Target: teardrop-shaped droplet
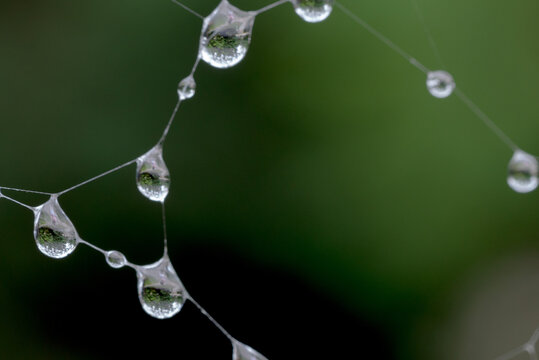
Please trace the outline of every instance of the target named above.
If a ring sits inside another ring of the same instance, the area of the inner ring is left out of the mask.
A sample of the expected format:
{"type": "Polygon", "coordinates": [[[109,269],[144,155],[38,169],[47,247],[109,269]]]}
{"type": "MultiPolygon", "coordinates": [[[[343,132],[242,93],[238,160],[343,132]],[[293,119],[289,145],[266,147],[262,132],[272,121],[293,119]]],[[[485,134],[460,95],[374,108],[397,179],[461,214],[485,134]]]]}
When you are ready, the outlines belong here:
{"type": "Polygon", "coordinates": [[[536,189],[539,185],[538,174],[538,162],[535,157],[521,150],[516,150],[508,166],[508,176],[507,181],[509,186],[515,191],[521,193],[527,193],[536,189]]]}
{"type": "Polygon", "coordinates": [[[313,23],[320,22],[324,20],[331,14],[333,7],[334,0],[292,0],[292,1],[296,14],[300,16],[304,20],[308,22],[313,23]]]}
{"type": "Polygon", "coordinates": [[[255,350],[248,346],[238,341],[233,341],[233,360],[268,360],[268,359],[255,350]]]}
{"type": "Polygon", "coordinates": [[[161,145],[157,145],[148,152],[137,159],[137,174],[136,178],[137,182],[137,186],[139,190],[144,196],[153,201],[164,201],[164,200],[168,194],[170,186],[170,173],[163,159],[162,147],[161,145]]]}
{"type": "Polygon", "coordinates": [[[127,261],[125,257],[121,252],[114,250],[105,253],[105,256],[107,264],[113,268],[117,269],[122,267],[126,265],[127,261]]]}
{"type": "Polygon", "coordinates": [[[60,206],[56,195],[53,195],[47,202],[36,208],[34,226],[34,236],[38,249],[44,254],[53,258],[63,258],[72,253],[75,249],[77,245],[78,235],[74,226],[60,206]]]}
{"type": "Polygon", "coordinates": [[[187,293],[184,287],[176,273],[168,257],[165,256],[156,263],[137,268],[138,288],[139,299],[144,310],[153,317],[160,319],[170,318],[180,311],[187,297],[187,293]]]}
{"type": "Polygon", "coordinates": [[[193,76],[189,74],[189,76],[180,81],[180,82],[178,86],[178,93],[180,100],[184,100],[192,98],[195,94],[196,87],[196,83],[193,76]]]}
{"type": "Polygon", "coordinates": [[[428,73],[428,75],[426,83],[428,91],[436,98],[446,98],[452,94],[456,86],[456,84],[451,74],[445,71],[433,71],[428,73]]]}
{"type": "Polygon", "coordinates": [[[231,67],[239,63],[246,55],[251,39],[251,35],[256,13],[243,11],[233,6],[226,0],[222,0],[218,6],[204,21],[199,51],[202,59],[209,64],[217,68],[226,68],[231,67]]]}

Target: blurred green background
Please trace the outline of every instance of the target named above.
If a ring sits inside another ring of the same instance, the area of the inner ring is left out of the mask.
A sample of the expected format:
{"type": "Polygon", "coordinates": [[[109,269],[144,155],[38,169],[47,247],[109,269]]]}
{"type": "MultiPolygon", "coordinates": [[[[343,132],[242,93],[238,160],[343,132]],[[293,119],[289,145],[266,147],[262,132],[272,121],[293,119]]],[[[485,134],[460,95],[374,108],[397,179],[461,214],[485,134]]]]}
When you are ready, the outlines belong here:
{"type": "MultiPolygon", "coordinates": [[[[261,267],[278,271],[297,279],[346,308],[350,315],[365,319],[384,329],[398,359],[490,359],[527,340],[539,322],[539,265],[537,215],[539,192],[523,195],[512,192],[505,183],[506,165],[512,154],[455,96],[443,101],[428,96],[423,75],[336,9],[323,24],[307,24],[297,17],[289,3],[256,19],[251,47],[245,60],[235,68],[220,71],[202,63],[196,75],[198,89],[195,98],[182,104],[165,147],[165,158],[172,175],[172,187],[167,204],[171,253],[198,247],[224,249],[261,267]]],[[[175,104],[177,82],[189,73],[196,56],[201,21],[167,0],[7,1],[0,3],[0,89],[2,185],[56,192],[132,159],[148,150],[157,140],[175,104]]],[[[523,149],[538,155],[539,35],[538,1],[462,0],[418,0],[445,62],[460,87],[523,149]]],[[[47,342],[28,314],[51,311],[36,299],[31,306],[20,300],[20,291],[38,299],[80,279],[89,290],[99,286],[99,277],[117,276],[96,253],[81,248],[62,262],[43,257],[34,246],[31,212],[0,200],[0,223],[2,227],[0,271],[0,349],[14,358],[24,348],[25,357],[65,358],[65,348],[26,345],[47,342]]],[[[139,196],[134,183],[134,168],[128,168],[66,195],[60,201],[83,238],[101,247],[122,250],[133,263],[150,263],[160,256],[162,234],[159,207],[139,196]]],[[[349,8],[433,70],[440,67],[409,1],[371,1],[341,0],[349,8]]],[[[219,1],[184,0],[185,4],[207,15],[219,1]]],[[[264,0],[237,0],[233,4],[248,11],[268,4],[264,0]]],[[[237,277],[231,283],[231,293],[248,292],[250,284],[237,277]]],[[[9,193],[35,206],[46,198],[9,193]]],[[[226,299],[226,307],[241,314],[232,297],[226,299]]],[[[350,358],[359,358],[367,344],[360,344],[350,358]]],[[[66,294],[66,301],[88,305],[66,294]]],[[[112,311],[117,304],[111,300],[104,307],[112,311]]],[[[71,353],[68,358],[84,358],[84,354],[71,353]]],[[[288,358],[276,351],[273,358],[288,358]]],[[[209,292],[215,284],[206,283],[209,292]]]]}

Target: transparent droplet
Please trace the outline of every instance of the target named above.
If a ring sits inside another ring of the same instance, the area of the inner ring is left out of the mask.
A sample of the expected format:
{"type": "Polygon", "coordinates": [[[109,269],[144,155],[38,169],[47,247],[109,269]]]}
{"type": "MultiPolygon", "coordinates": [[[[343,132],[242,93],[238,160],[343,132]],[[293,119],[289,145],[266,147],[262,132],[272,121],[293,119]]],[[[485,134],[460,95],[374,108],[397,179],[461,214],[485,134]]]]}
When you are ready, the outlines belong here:
{"type": "Polygon", "coordinates": [[[445,71],[433,71],[428,73],[428,75],[426,83],[428,91],[436,98],[446,98],[452,94],[456,86],[456,84],[451,74],[445,71]]]}
{"type": "Polygon", "coordinates": [[[527,193],[536,189],[539,185],[538,174],[538,163],[535,157],[527,153],[520,150],[516,150],[508,166],[508,176],[507,181],[509,186],[515,191],[521,193],[527,193]]]}
{"type": "Polygon", "coordinates": [[[180,100],[184,100],[192,98],[195,94],[196,87],[196,83],[193,76],[189,74],[189,76],[180,81],[180,82],[178,86],[178,93],[180,100]]]}
{"type": "Polygon", "coordinates": [[[187,297],[187,293],[184,287],[176,273],[168,257],[165,256],[156,263],[137,268],[138,288],[139,299],[144,310],[153,317],[160,319],[170,318],[180,311],[187,297]]]}
{"type": "Polygon", "coordinates": [[[77,245],[78,237],[77,231],[72,223],[60,206],[56,195],[52,195],[47,202],[36,208],[34,226],[34,236],[38,249],[44,254],[53,258],[63,258],[72,253],[75,249],[77,245]]]}
{"type": "Polygon", "coordinates": [[[331,14],[333,7],[334,0],[292,0],[292,1],[296,14],[300,16],[304,20],[308,22],[313,23],[320,22],[324,20],[331,14]]]}
{"type": "Polygon", "coordinates": [[[170,185],[170,174],[163,159],[162,147],[161,145],[157,145],[148,152],[137,159],[137,177],[136,175],[137,186],[140,192],[149,199],[155,201],[164,201],[164,200],[168,194],[170,185]]]}
{"type": "Polygon", "coordinates": [[[233,360],[268,360],[268,359],[255,350],[248,346],[238,341],[233,341],[233,360]]]}
{"type": "Polygon", "coordinates": [[[127,261],[125,257],[122,253],[118,251],[113,250],[111,251],[106,252],[105,256],[107,264],[113,268],[117,269],[122,267],[126,265],[127,261]]]}
{"type": "Polygon", "coordinates": [[[217,68],[226,68],[231,67],[239,63],[246,55],[251,39],[251,35],[256,13],[243,11],[233,6],[226,0],[222,0],[218,6],[204,21],[200,45],[200,55],[203,60],[209,64],[217,68]]]}

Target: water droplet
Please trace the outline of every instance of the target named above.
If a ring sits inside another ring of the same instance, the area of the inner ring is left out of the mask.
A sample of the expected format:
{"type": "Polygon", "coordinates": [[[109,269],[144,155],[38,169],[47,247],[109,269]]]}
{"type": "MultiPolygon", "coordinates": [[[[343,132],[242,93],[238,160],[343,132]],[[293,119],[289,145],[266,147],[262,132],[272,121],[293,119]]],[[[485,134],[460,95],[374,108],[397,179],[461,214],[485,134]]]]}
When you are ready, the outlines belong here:
{"type": "Polygon", "coordinates": [[[77,245],[78,235],[74,226],[60,206],[56,195],[52,195],[47,202],[36,208],[34,226],[34,236],[38,249],[44,254],[53,258],[63,258],[72,253],[75,249],[77,245]]]}
{"type": "Polygon", "coordinates": [[[300,16],[304,20],[308,22],[313,23],[320,22],[324,20],[331,14],[333,7],[334,0],[292,0],[292,1],[296,14],[300,16]]]}
{"type": "Polygon", "coordinates": [[[178,86],[178,93],[180,100],[184,100],[192,98],[195,94],[196,87],[196,83],[192,75],[189,75],[189,76],[180,81],[179,85],[178,86]]]}
{"type": "Polygon", "coordinates": [[[256,13],[243,11],[233,6],[226,0],[222,0],[218,6],[204,21],[202,34],[200,44],[200,55],[203,60],[209,64],[217,68],[226,68],[231,67],[239,63],[246,55],[251,39],[251,35],[256,13]]]}
{"type": "Polygon", "coordinates": [[[165,256],[156,263],[137,268],[138,288],[139,299],[144,310],[153,317],[160,319],[170,318],[180,311],[187,297],[187,293],[184,287],[171,264],[169,258],[165,256]]]}
{"type": "Polygon", "coordinates": [[[255,350],[248,346],[238,341],[233,341],[233,360],[267,360],[267,358],[262,355],[255,350]]]}
{"type": "Polygon", "coordinates": [[[163,159],[162,149],[162,145],[157,145],[148,152],[137,159],[137,186],[139,190],[144,196],[153,201],[158,201],[162,202],[168,194],[170,185],[170,174],[163,159]]]}
{"type": "Polygon", "coordinates": [[[127,261],[125,257],[122,253],[118,251],[113,250],[111,251],[106,252],[105,256],[107,264],[113,268],[117,269],[122,267],[126,265],[127,261]]]}
{"type": "Polygon", "coordinates": [[[445,71],[433,71],[428,73],[428,75],[426,83],[428,91],[436,98],[446,98],[452,94],[456,86],[456,84],[451,74],[445,71]]]}
{"type": "Polygon", "coordinates": [[[515,191],[521,193],[527,193],[536,189],[539,185],[538,174],[538,163],[535,157],[527,153],[520,150],[516,150],[508,166],[508,176],[507,181],[509,186],[515,191]]]}

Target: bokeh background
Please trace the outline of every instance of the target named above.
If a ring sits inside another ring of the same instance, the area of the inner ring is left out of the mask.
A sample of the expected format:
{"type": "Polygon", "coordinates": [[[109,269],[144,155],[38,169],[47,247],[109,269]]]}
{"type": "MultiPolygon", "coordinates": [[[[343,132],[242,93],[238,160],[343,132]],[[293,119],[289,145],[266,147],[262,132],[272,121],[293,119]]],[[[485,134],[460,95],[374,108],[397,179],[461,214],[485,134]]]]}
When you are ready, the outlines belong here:
{"type": "MultiPolygon", "coordinates": [[[[196,75],[198,86],[196,98],[183,103],[164,150],[172,177],[172,188],[167,203],[170,252],[177,271],[192,295],[237,338],[251,345],[271,359],[375,358],[392,359],[459,359],[488,360],[526,341],[539,323],[539,264],[537,216],[539,192],[520,196],[505,185],[506,165],[512,154],[456,97],[441,101],[428,96],[423,75],[336,9],[328,20],[316,25],[304,23],[287,3],[256,19],[252,44],[245,60],[235,68],[219,71],[202,63],[196,75]]],[[[19,1],[5,0],[0,3],[0,152],[2,185],[53,192],[61,190],[132,159],[148,150],[157,140],[175,104],[177,82],[189,73],[196,56],[201,21],[167,0],[19,1]]],[[[4,200],[0,202],[0,357],[50,359],[142,358],[168,356],[205,359],[227,359],[230,355],[229,343],[189,304],[171,321],[149,319],[137,303],[135,274],[130,269],[110,270],[101,255],[83,246],[63,261],[49,259],[39,253],[32,238],[32,213],[4,200]]],[[[445,62],[461,87],[525,150],[538,154],[539,4],[536,0],[418,0],[445,62]]],[[[146,200],[136,191],[133,166],[63,196],[60,202],[83,238],[105,249],[121,249],[133,263],[151,263],[161,255],[162,233],[159,205],[146,200]]],[[[341,0],[347,6],[433,70],[440,67],[409,1],[388,0],[374,1],[341,0]]],[[[209,14],[218,0],[183,0],[202,14],[209,14]]],[[[5,192],[34,206],[46,201],[46,197],[5,192]]],[[[237,0],[232,3],[244,9],[258,9],[270,1],[237,0]]]]}

